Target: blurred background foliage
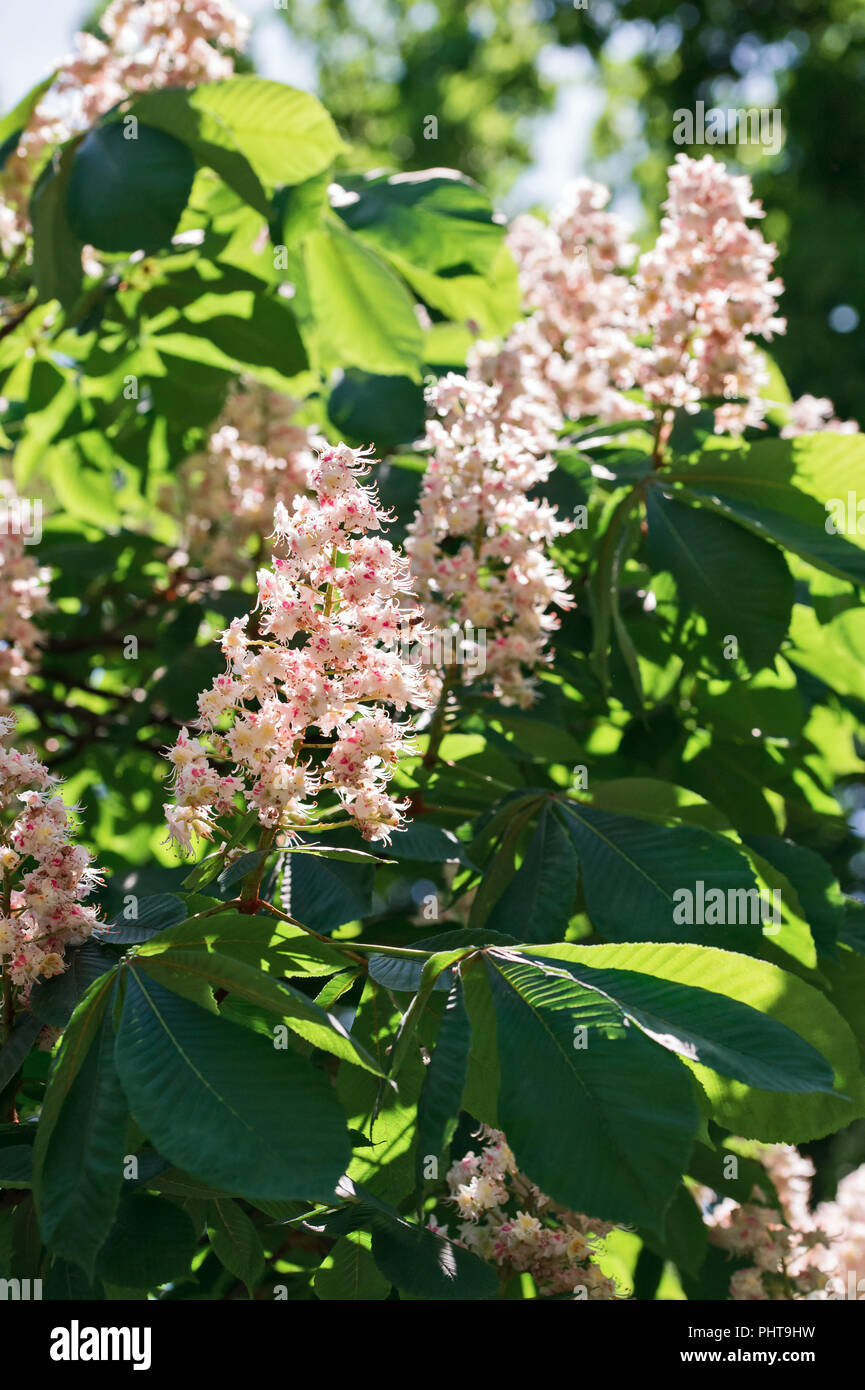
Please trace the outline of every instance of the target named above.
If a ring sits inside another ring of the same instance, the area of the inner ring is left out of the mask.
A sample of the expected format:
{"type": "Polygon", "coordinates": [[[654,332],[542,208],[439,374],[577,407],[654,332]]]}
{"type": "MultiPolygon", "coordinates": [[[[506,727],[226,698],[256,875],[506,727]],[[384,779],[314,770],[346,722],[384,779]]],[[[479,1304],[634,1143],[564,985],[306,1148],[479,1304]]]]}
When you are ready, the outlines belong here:
{"type": "MultiPolygon", "coordinates": [[[[643,201],[643,231],[648,238],[664,186],[664,170],[675,154],[673,113],[702,99],[708,106],[780,108],[785,139],[776,156],[756,145],[704,148],[747,171],[767,211],[765,233],[779,244],[788,334],[776,344],[776,356],[794,394],[829,395],[843,416],[861,417],[865,335],[861,321],[865,296],[865,262],[860,253],[865,113],[865,4],[858,0],[702,0],[675,5],[665,0],[502,0],[281,0],[276,8],[295,41],[313,52],[318,93],[358,152],[358,163],[416,168],[443,165],[466,171],[511,206],[516,176],[548,156],[555,167],[544,201],[550,201],[565,178],[587,171],[605,180],[632,211],[637,189],[643,201]],[[436,139],[430,137],[429,116],[437,118],[436,139]]],[[[520,180],[516,188],[541,192],[541,182],[520,180]]]]}
{"type": "MultiPolygon", "coordinates": [[[[510,212],[529,203],[550,206],[565,179],[586,172],[609,183],[622,210],[634,216],[646,241],[651,238],[664,185],[664,170],[676,153],[674,112],[696,105],[780,109],[784,142],[776,155],[758,145],[689,147],[731,160],[752,178],[767,211],[765,233],[779,245],[788,333],[775,344],[775,357],[795,394],[829,395],[843,417],[860,418],[865,347],[865,262],[859,253],[865,147],[865,0],[687,0],[679,5],[667,0],[248,0],[243,7],[257,22],[251,62],[264,74],[317,92],[353,148],[352,167],[422,169],[435,165],[457,168],[478,180],[510,212]]],[[[17,82],[14,35],[0,70],[5,107],[17,82]]],[[[84,10],[72,0],[52,0],[51,10],[61,8],[68,29],[82,27],[84,10]]],[[[90,11],[90,29],[104,5],[90,11]]]]}

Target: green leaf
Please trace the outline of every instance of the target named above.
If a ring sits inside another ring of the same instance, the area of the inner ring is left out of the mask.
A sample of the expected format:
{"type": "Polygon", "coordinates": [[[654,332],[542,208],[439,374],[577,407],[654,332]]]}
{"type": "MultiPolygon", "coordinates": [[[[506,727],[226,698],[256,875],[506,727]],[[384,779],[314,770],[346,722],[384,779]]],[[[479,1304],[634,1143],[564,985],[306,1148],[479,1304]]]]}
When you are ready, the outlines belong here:
{"type": "Polygon", "coordinates": [[[729,819],[708,802],[691,790],[657,778],[645,777],[625,777],[606,782],[592,783],[592,802],[600,809],[620,814],[644,817],[660,824],[681,823],[698,825],[710,830],[718,831],[730,829],[729,819]]]}
{"type": "Polygon", "coordinates": [[[685,1185],[681,1185],[666,1215],[663,1238],[659,1239],[650,1232],[644,1233],[644,1240],[649,1249],[672,1261],[680,1270],[684,1270],[693,1277],[697,1277],[708,1250],[707,1228],[703,1221],[699,1206],[685,1185]]]}
{"type": "Polygon", "coordinates": [[[296,1032],[314,1045],[381,1076],[382,1072],[373,1058],[347,1031],[342,1023],[297,989],[231,957],[215,951],[168,949],[159,955],[139,962],[141,970],[171,988],[181,989],[178,980],[191,979],[206,982],[212,989],[228,991],[280,1017],[296,1032]]]}
{"type": "Polygon", "coordinates": [[[822,857],[814,851],[781,837],[751,835],[743,837],[746,844],[767,860],[792,884],[820,952],[832,955],[839,936],[843,930],[845,917],[844,899],[836,879],[830,867],[822,857]]]}
{"type": "Polygon", "coordinates": [[[717,642],[720,655],[725,637],[736,635],[745,662],[753,670],[769,665],[789,627],[794,591],[793,579],[780,551],[725,518],[678,502],[654,486],[647,488],[648,548],[653,565],[659,570],[669,570],[676,582],[681,607],[695,607],[705,616],[710,638],[717,642]]]}
{"type": "MultiPolygon", "coordinates": [[[[384,954],[372,954],[369,958],[369,977],[392,991],[416,992],[420,987],[428,952],[448,951],[460,947],[466,947],[466,953],[490,945],[516,945],[516,939],[504,934],[485,930],[457,929],[417,941],[410,950],[417,951],[417,958],[392,957],[384,954]]],[[[434,987],[437,991],[448,992],[454,983],[454,972],[448,969],[439,976],[434,987]]]]}
{"type": "Polygon", "coordinates": [[[112,969],[118,960],[116,954],[94,940],[90,940],[69,949],[66,956],[67,968],[63,973],[49,980],[39,980],[31,993],[31,1011],[42,1023],[59,1028],[65,1027],[76,1006],[93,982],[112,969]]]}
{"type": "Polygon", "coordinates": [[[503,226],[495,221],[489,200],[479,187],[454,171],[427,170],[393,175],[374,173],[357,176],[338,175],[338,184],[350,194],[337,200],[335,210],[346,225],[384,254],[436,273],[466,265],[489,275],[502,244],[503,226]]]}
{"type": "Polygon", "coordinates": [[[230,840],[219,850],[207,856],[194,867],[182,882],[182,887],[192,892],[198,893],[220,873],[224,865],[227,854],[238,846],[257,822],[257,813],[253,810],[242,818],[230,840]]]}
{"type": "Polygon", "coordinates": [[[284,186],[278,189],[273,199],[273,213],[270,224],[270,238],[274,246],[295,247],[310,231],[321,227],[324,215],[329,206],[327,194],[331,176],[329,169],[298,184],[284,186]]]}
{"type": "Polygon", "coordinates": [[[362,1229],[370,1231],[372,1255],[380,1271],[406,1296],[424,1300],[445,1301],[487,1299],[494,1297],[498,1287],[496,1272],[475,1255],[425,1228],[405,1221],[393,1208],[364,1189],[358,1189],[349,1181],[343,1181],[340,1191],[356,1189],[359,1197],[341,1209],[310,1221],[310,1225],[321,1223],[329,1233],[344,1235],[362,1229]]]}
{"type": "MultiPolygon", "coordinates": [[[[416,1134],[416,1103],[424,1073],[423,1062],[419,1054],[409,1056],[400,1073],[398,1088],[387,1087],[367,1071],[356,1068],[339,1068],[336,1089],[352,1130],[363,1133],[370,1146],[356,1149],[347,1172],[352,1180],[363,1183],[371,1192],[396,1204],[401,1202],[412,1192],[414,1167],[412,1150],[416,1134]]],[[[368,979],[352,1028],[352,1033],[377,1060],[383,1071],[388,1063],[388,1047],[392,1044],[399,1018],[385,990],[368,979]]]]}
{"type": "Polygon", "coordinates": [[[682,985],[630,970],[599,970],[585,964],[585,947],[573,957],[569,948],[552,954],[543,947],[525,949],[525,957],[554,967],[562,961],[572,979],[612,1000],[641,1030],[663,1047],[754,1087],[792,1092],[833,1091],[833,1071],[828,1062],[796,1033],[759,1011],[707,988],[682,985]]]}
{"type": "MultiPolygon", "coordinates": [[[[521,297],[515,263],[508,247],[502,243],[489,274],[461,273],[433,273],[390,250],[388,258],[420,300],[464,329],[459,338],[463,349],[458,359],[446,362],[447,367],[461,366],[466,351],[479,331],[487,338],[505,337],[520,317],[521,297]]],[[[436,350],[434,337],[427,332],[426,338],[431,362],[437,359],[432,355],[436,350]]],[[[432,334],[442,325],[434,324],[432,334]]]]}
{"type": "Polygon", "coordinates": [[[759,1186],[770,1204],[777,1205],[777,1198],[767,1170],[759,1161],[745,1157],[722,1147],[715,1151],[699,1142],[695,1147],[689,1166],[689,1175],[710,1188],[721,1196],[728,1196],[740,1203],[747,1203],[754,1200],[754,1188],[759,1186]]]}
{"type": "Polygon", "coordinates": [[[615,504],[598,546],[596,560],[591,572],[589,593],[591,601],[593,640],[591,655],[591,663],[604,690],[608,687],[609,675],[608,658],[611,626],[618,602],[619,575],[626,545],[632,513],[637,504],[639,496],[637,489],[631,489],[615,504]]]}
{"type": "MultiPolygon", "coordinates": [[[[679,1061],[655,1045],[638,1030],[626,1026],[621,1011],[609,1001],[564,976],[499,952],[488,952],[483,961],[494,1004],[501,1074],[497,1113],[520,1168],[546,1193],[564,1205],[611,1221],[646,1224],[658,1230],[689,1158],[699,1119],[691,1082],[679,1061]]],[[[476,1027],[471,995],[467,997],[472,1026],[476,1027]]],[[[467,975],[478,967],[463,967],[467,975]]]]}
{"type": "Polygon", "coordinates": [[[263,184],[269,188],[279,184],[297,184],[324,171],[342,149],[342,143],[331,117],[315,97],[277,82],[251,75],[240,75],[225,80],[200,85],[190,93],[189,105],[198,116],[200,137],[213,144],[240,151],[263,184]]]}
{"type": "Polygon", "coordinates": [[[315,1274],[314,1286],[317,1297],[326,1301],[378,1301],[386,1298],[391,1288],[391,1282],[381,1274],[370,1252],[371,1237],[366,1233],[359,1230],[340,1237],[329,1257],[329,1263],[321,1266],[315,1274]]]}
{"type": "Polygon", "coordinates": [[[682,484],[682,495],[722,512],[754,532],[798,554],[817,568],[859,584],[865,582],[865,552],[859,544],[827,529],[827,501],[846,498],[848,489],[855,490],[861,477],[865,447],[862,436],[823,434],[786,440],[766,438],[734,451],[721,447],[710,447],[696,464],[664,473],[664,478],[682,484]]]}
{"type": "Polygon", "coordinates": [[[149,338],[150,345],[166,357],[207,363],[230,372],[246,372],[275,390],[286,391],[294,377],[309,365],[293,310],[285,300],[277,296],[250,290],[241,290],[231,294],[203,294],[183,312],[160,316],[157,329],[149,338]]]}
{"type": "Polygon", "coordinates": [[[30,211],[34,239],[33,262],[33,276],[41,300],[57,299],[65,307],[72,305],[81,293],[83,277],[81,257],[82,243],[72,229],[67,212],[67,194],[78,142],[74,141],[53,156],[38,178],[31,198],[30,211]]]}
{"type": "Polygon", "coordinates": [[[175,1203],[152,1195],[132,1194],[121,1199],[116,1222],[97,1260],[96,1271],[105,1282],[131,1288],[150,1289],[161,1284],[182,1279],[190,1273],[189,1267],[197,1245],[195,1229],[188,1215],[175,1203]]]}
{"type": "Polygon", "coordinates": [[[459,1113],[466,1078],[471,1037],[471,1027],[465,1006],[461,984],[457,979],[450,991],[429,1063],[425,1069],[422,1087],[418,1103],[416,1148],[415,1152],[417,1189],[422,1193],[424,1185],[424,1168],[428,1159],[440,1160],[450,1126],[459,1113]]]}
{"type": "Polygon", "coordinates": [[[328,416],[342,439],[362,441],[374,438],[379,453],[389,452],[400,445],[408,444],[424,435],[425,407],[422,384],[406,376],[384,375],[362,371],[359,367],[348,367],[332,389],[328,402],[328,416]]]}
{"type": "Polygon", "coordinates": [[[167,893],[145,896],[136,902],[136,917],[128,919],[124,917],[100,929],[94,935],[108,944],[140,944],[168,928],[186,920],[188,915],[186,904],[180,897],[167,893]]]}
{"type": "Polygon", "coordinates": [[[516,874],[515,855],[523,830],[539,808],[537,802],[532,800],[524,804],[514,806],[512,816],[507,822],[499,845],[489,864],[485,867],[483,879],[472,901],[468,920],[470,928],[485,929],[487,921],[494,907],[501,899],[516,874]]]}
{"type": "MultiPolygon", "coordinates": [[[[36,1143],[36,1160],[38,1168],[59,1115],[92,1045],[99,1033],[103,1016],[117,981],[117,971],[99,977],[90,987],[76,1008],[64,1032],[54,1063],[48,1087],[43,1100],[36,1143]]],[[[38,1032],[41,1028],[37,1020],[27,1020],[32,1022],[38,1032]]]]}
{"type": "Polygon", "coordinates": [[[564,937],[573,907],[578,875],[578,861],[572,840],[550,802],[543,806],[522,864],[488,918],[488,929],[512,934],[521,940],[539,942],[560,940],[564,937]]]}
{"type": "Polygon", "coordinates": [[[117,1068],[134,1115],[158,1150],[193,1176],[233,1192],[280,1200],[329,1198],[351,1155],[345,1123],[326,1076],[292,1051],[277,1051],[257,1034],[204,1011],[130,968],[116,1046],[117,1068]]]}
{"type": "Polygon", "coordinates": [[[4,1146],[0,1151],[0,1188],[21,1189],[25,1190],[32,1187],[33,1177],[33,1148],[26,1144],[4,1146]]]}
{"type": "Polygon", "coordinates": [[[286,855],[283,861],[282,906],[293,918],[316,931],[327,932],[349,921],[365,916],[371,910],[375,865],[367,862],[348,862],[304,854],[300,855],[286,855]]]}
{"type": "Polygon", "coordinates": [[[4,1091],[20,1069],[31,1050],[42,1028],[42,1022],[30,1014],[18,1019],[13,1029],[0,1049],[0,1094],[4,1091]]]}
{"type": "Polygon", "coordinates": [[[217,877],[217,886],[222,893],[241,880],[259,866],[267,857],[268,850],[257,850],[242,855],[237,859],[231,862],[217,877]]]}
{"type": "Polygon", "coordinates": [[[35,1196],[43,1238],[53,1253],[81,1266],[92,1280],[97,1254],[114,1223],[123,1177],[123,1163],[127,1138],[128,1107],[114,1064],[114,1030],[106,1010],[44,1142],[40,1125],[34,1157],[35,1196]]]}
{"type": "MultiPolygon", "coordinates": [[[[865,701],[865,612],[858,606],[838,613],[828,621],[821,623],[814,609],[798,603],[794,608],[790,635],[792,645],[784,652],[797,669],[806,671],[842,697],[849,697],[856,702],[865,701]]],[[[859,712],[858,706],[853,704],[854,712],[859,712]]]]}
{"type": "Polygon", "coordinates": [[[169,245],[190,194],[195,170],[194,161],[187,147],[173,136],[139,123],[135,138],[127,138],[126,128],[115,122],[92,128],[77,149],[69,178],[67,201],[69,224],[79,240],[107,252],[157,251],[169,245]]]}
{"type": "Polygon", "coordinates": [[[426,1229],[415,1226],[397,1217],[389,1218],[376,1211],[371,1219],[372,1229],[372,1255],[380,1272],[403,1293],[420,1300],[438,1301],[490,1300],[496,1296],[498,1281],[494,1270],[475,1255],[426,1229]]]}
{"type": "Polygon", "coordinates": [[[0,169],[17,145],[20,134],[28,124],[31,115],[56,78],[56,72],[43,79],[28,91],[15,107],[0,120],[0,169]]]}
{"type": "Polygon", "coordinates": [[[64,1260],[54,1259],[45,1281],[43,1295],[46,1301],[105,1301],[106,1297],[102,1284],[90,1282],[80,1267],[64,1260]]]}
{"type": "Polygon", "coordinates": [[[844,898],[844,923],[838,939],[860,955],[865,955],[865,904],[854,898],[844,898]]]}
{"type": "Polygon", "coordinates": [[[394,859],[438,863],[457,862],[466,867],[473,867],[467,855],[465,844],[451,831],[419,820],[413,820],[404,828],[394,832],[387,850],[394,859]]]}
{"type": "Polygon", "coordinates": [[[227,123],[212,115],[196,101],[199,89],[185,90],[171,87],[139,96],[128,108],[128,113],[152,128],[159,129],[184,142],[200,164],[208,166],[248,204],[265,217],[269,217],[271,210],[270,203],[259,178],[246,155],[241,152],[227,123]]]}
{"type": "Polygon", "coordinates": [[[309,234],[303,244],[303,259],[312,318],[305,331],[307,340],[314,335],[322,371],[328,373],[335,368],[359,367],[365,371],[420,380],[424,338],[409,294],[395,273],[379,257],[336,221],[309,234]]]}
{"type": "MultiPolygon", "coordinates": [[[[730,842],[701,828],[686,826],[660,827],[643,820],[609,813],[574,801],[560,803],[579,858],[587,909],[595,929],[610,940],[707,941],[718,935],[728,945],[761,942],[761,922],[714,926],[674,921],[674,912],[688,903],[673,896],[684,889],[694,894],[694,918],[696,913],[697,884],[703,882],[705,896],[714,888],[726,894],[731,890],[756,890],[756,883],[746,859],[730,842]]],[[[737,898],[733,915],[741,915],[737,898]]]]}
{"type": "Polygon", "coordinates": [[[380,863],[395,862],[391,859],[386,859],[378,855],[357,848],[344,845],[331,845],[307,843],[297,843],[283,848],[282,853],[287,854],[310,854],[318,858],[336,860],[341,860],[345,863],[359,863],[365,860],[374,867],[380,863]]]}
{"type": "Polygon", "coordinates": [[[346,968],[346,957],[339,950],[302,929],[266,916],[251,917],[229,909],[222,913],[193,918],[162,931],[142,945],[136,953],[140,958],[156,955],[171,947],[180,946],[216,948],[223,953],[257,964],[263,959],[271,959],[279,964],[279,973],[287,975],[328,975],[346,968]]]}
{"type": "Polygon", "coordinates": [[[735,952],[686,944],[645,944],[580,947],[572,944],[544,946],[544,954],[557,959],[560,955],[599,967],[629,970],[692,986],[703,986],[710,979],[713,991],[747,1004],[788,1027],[818,1051],[833,1067],[838,1092],[806,1095],[764,1090],[724,1076],[688,1059],[685,1064],[695,1073],[712,1106],[714,1118],[727,1132],[771,1142],[797,1143],[815,1139],[844,1126],[865,1113],[865,1085],[855,1040],[846,1022],[821,991],[774,964],[735,952]]]}
{"type": "Polygon", "coordinates": [[[465,954],[461,948],[432,955],[424,964],[418,990],[401,1020],[391,1051],[389,1075],[395,1077],[407,1055],[422,1015],[439,980],[465,954]]]}
{"type": "Polygon", "coordinates": [[[265,1266],[265,1258],[261,1239],[255,1226],[246,1213],[235,1201],[227,1198],[216,1198],[209,1205],[209,1222],[211,1229],[211,1239],[214,1251],[225,1268],[245,1284],[250,1294],[263,1277],[265,1266]]]}

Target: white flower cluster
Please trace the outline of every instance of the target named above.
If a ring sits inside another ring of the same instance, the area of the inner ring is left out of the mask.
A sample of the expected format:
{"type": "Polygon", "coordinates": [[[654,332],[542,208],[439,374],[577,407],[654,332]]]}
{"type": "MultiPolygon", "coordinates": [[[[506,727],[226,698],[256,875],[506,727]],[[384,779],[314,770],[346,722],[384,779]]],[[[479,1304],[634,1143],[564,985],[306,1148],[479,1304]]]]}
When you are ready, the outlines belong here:
{"type": "Polygon", "coordinates": [[[1,742],[13,733],[16,720],[10,716],[0,717],[0,972],[12,984],[18,1006],[25,1005],[35,980],[63,973],[65,947],[85,941],[98,921],[97,909],[85,901],[100,881],[87,850],[71,841],[73,827],[68,809],[56,791],[56,780],[36,757],[1,742]]]}
{"type": "Polygon", "coordinates": [[[0,478],[0,713],[8,709],[17,691],[24,689],[28,677],[38,662],[40,634],[32,620],[34,616],[48,607],[48,583],[50,571],[39,567],[28,551],[21,534],[10,525],[8,520],[15,512],[18,501],[11,483],[0,478]]]}
{"type": "Polygon", "coordinates": [[[213,577],[241,578],[248,572],[250,559],[261,559],[277,503],[291,507],[294,497],[308,490],[317,437],[294,420],[298,403],[291,398],[249,381],[241,384],[230,395],[208,438],[207,448],[184,461],[174,482],[163,491],[162,504],[176,516],[181,526],[180,550],[173,558],[175,565],[200,565],[213,577]]]}
{"type": "MultiPolygon", "coordinates": [[[[449,1198],[461,1219],[456,1242],[499,1268],[504,1280],[516,1273],[530,1273],[540,1296],[572,1293],[576,1299],[611,1300],[619,1297],[614,1280],[604,1275],[596,1261],[602,1239],[612,1231],[613,1225],[561,1208],[520,1172],[503,1133],[484,1126],[481,1153],[469,1152],[452,1166],[447,1175],[449,1198]]],[[[447,1237],[448,1227],[431,1219],[429,1228],[447,1237]]]]}

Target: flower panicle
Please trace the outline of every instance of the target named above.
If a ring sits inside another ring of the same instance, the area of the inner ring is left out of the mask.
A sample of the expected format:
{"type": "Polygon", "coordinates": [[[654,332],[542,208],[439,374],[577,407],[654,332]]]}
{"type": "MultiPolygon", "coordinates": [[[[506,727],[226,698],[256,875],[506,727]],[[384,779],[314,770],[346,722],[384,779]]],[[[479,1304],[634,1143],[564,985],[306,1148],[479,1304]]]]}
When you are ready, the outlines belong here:
{"type": "Polygon", "coordinates": [[[374,488],[363,483],[373,461],[372,448],[353,449],[341,444],[321,449],[309,476],[313,492],[276,505],[273,525],[277,548],[272,563],[257,572],[257,600],[253,613],[234,619],[220,636],[227,667],[198,698],[197,738],[184,729],[167,756],[173,767],[174,802],[166,807],[170,838],[187,852],[195,838],[213,838],[217,817],[233,814],[240,796],[262,826],[290,838],[320,822],[321,798],[327,802],[327,818],[342,816],[369,840],[385,840],[404,824],[407,802],[393,797],[387,787],[400,760],[414,750],[412,718],[397,719],[394,714],[427,707],[431,698],[424,672],[403,655],[396,640],[404,620],[404,602],[411,589],[406,560],[381,532],[386,517],[374,488]],[[233,766],[228,774],[219,771],[214,760],[227,757],[233,766]]]}

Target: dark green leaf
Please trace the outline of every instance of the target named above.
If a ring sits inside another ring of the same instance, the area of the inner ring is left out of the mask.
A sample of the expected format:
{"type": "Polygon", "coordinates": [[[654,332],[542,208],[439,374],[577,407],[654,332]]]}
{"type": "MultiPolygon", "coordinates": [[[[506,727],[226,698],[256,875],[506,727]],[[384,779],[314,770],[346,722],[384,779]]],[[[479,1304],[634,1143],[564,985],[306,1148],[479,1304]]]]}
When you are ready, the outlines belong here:
{"type": "Polygon", "coordinates": [[[116,123],[90,129],[76,152],[68,184],[67,206],[70,226],[81,241],[107,252],[157,251],[169,245],[190,195],[196,164],[186,146],[169,134],[139,123],[134,138],[127,136],[132,128],[116,123]]]}
{"type": "Polygon", "coordinates": [[[350,1150],[344,1119],[326,1076],[291,1050],[278,1051],[261,1036],[209,1013],[130,969],[116,1046],[117,1068],[134,1114],[155,1146],[174,1163],[211,1185],[250,1196],[279,1199],[327,1199],[348,1163],[350,1150]]]}
{"type": "Polygon", "coordinates": [[[123,1163],[126,1144],[128,1108],[114,1065],[114,1031],[107,1010],[67,1093],[45,1143],[37,1141],[35,1194],[43,1236],[53,1253],[81,1266],[91,1278],[97,1253],[106,1238],[114,1220],[123,1179],[123,1163]]]}
{"type": "Polygon", "coordinates": [[[793,579],[780,551],[729,520],[701,509],[686,506],[663,493],[659,487],[647,488],[648,548],[652,563],[659,570],[669,570],[676,582],[681,610],[690,611],[692,604],[706,619],[710,638],[717,642],[720,655],[726,637],[736,636],[745,661],[752,670],[771,665],[774,656],[789,627],[793,598],[793,579]]]}
{"type": "MultiPolygon", "coordinates": [[[[520,1167],[545,1192],[565,1206],[617,1222],[645,1224],[659,1230],[690,1154],[698,1120],[691,1079],[680,1062],[626,1023],[618,1007],[572,981],[496,952],[485,956],[486,973],[494,1002],[501,1074],[497,1116],[520,1167]]],[[[468,1008],[475,1028],[472,997],[467,995],[468,1008]]]]}
{"type": "Polygon", "coordinates": [[[131,1288],[149,1289],[154,1286],[184,1278],[189,1274],[189,1268],[197,1243],[196,1231],[188,1215],[175,1203],[152,1195],[134,1194],[121,1199],[116,1222],[98,1258],[97,1269],[98,1275],[109,1283],[131,1288]]]}
{"type": "MultiPolygon", "coordinates": [[[[761,941],[761,923],[735,922],[714,926],[697,923],[698,884],[703,883],[705,896],[712,890],[756,892],[756,882],[747,861],[729,841],[700,828],[656,826],[644,820],[614,814],[570,800],[561,804],[578,854],[587,909],[595,929],[612,941],[699,941],[709,945],[723,943],[733,949],[745,949],[745,943],[761,941]],[[674,910],[688,907],[685,898],[677,902],[673,895],[684,889],[693,894],[693,923],[674,921],[674,910]]],[[[751,900],[746,903],[750,921],[751,900]]],[[[733,901],[738,914],[739,899],[733,901]]]]}
{"type": "Polygon", "coordinates": [[[578,860],[572,841],[550,802],[543,806],[521,866],[490,914],[487,928],[510,934],[524,941],[554,941],[563,939],[573,907],[578,875],[578,860]]]}

